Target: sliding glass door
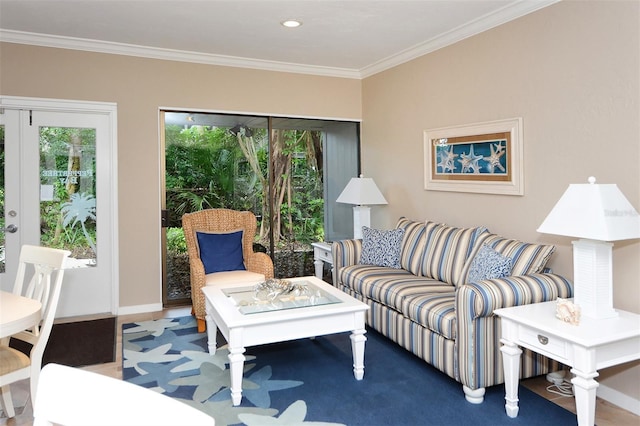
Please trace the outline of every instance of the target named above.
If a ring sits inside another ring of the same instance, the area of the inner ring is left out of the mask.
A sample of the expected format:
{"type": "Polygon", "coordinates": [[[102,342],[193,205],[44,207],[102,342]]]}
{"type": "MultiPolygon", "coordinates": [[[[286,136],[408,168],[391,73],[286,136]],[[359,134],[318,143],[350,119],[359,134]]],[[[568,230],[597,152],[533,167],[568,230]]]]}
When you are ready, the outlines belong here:
{"type": "Polygon", "coordinates": [[[163,248],[165,260],[164,304],[189,303],[190,299],[189,271],[180,218],[184,213],[209,208],[226,208],[252,211],[258,219],[258,230],[255,240],[255,249],[267,252],[274,260],[276,277],[313,275],[312,242],[342,238],[352,235],[350,206],[336,204],[335,200],[350,178],[358,175],[359,124],[347,122],[174,111],[161,111],[161,118],[164,130],[165,174],[163,208],[163,248]]]}

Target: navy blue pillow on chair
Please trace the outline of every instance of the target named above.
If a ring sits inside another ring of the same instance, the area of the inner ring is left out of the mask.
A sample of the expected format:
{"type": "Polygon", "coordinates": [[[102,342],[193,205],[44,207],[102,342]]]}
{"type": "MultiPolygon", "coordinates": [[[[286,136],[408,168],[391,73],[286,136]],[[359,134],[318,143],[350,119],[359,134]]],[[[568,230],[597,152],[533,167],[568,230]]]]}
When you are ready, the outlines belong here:
{"type": "Polygon", "coordinates": [[[239,230],[228,233],[218,233],[196,232],[199,249],[200,257],[203,263],[206,274],[217,272],[241,270],[246,270],[243,259],[242,243],[243,231],[239,230]]]}

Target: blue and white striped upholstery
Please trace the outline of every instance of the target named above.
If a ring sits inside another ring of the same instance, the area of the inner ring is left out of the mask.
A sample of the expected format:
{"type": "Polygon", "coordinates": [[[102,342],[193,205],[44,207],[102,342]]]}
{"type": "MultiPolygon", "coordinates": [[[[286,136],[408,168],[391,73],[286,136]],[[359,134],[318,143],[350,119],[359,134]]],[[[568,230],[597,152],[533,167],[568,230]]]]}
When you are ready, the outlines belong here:
{"type": "Polygon", "coordinates": [[[452,338],[455,329],[454,300],[455,295],[453,286],[438,281],[415,276],[407,271],[397,269],[394,275],[388,268],[366,265],[353,265],[340,269],[340,282],[348,284],[350,290],[365,297],[404,314],[405,316],[421,325],[441,334],[448,338],[452,338]]]}
{"type": "Polygon", "coordinates": [[[417,276],[422,276],[422,264],[427,243],[432,239],[433,232],[439,225],[433,222],[420,222],[414,221],[401,217],[397,224],[397,228],[404,228],[405,232],[401,254],[401,267],[406,270],[417,276]]]}
{"type": "Polygon", "coordinates": [[[463,284],[461,274],[464,266],[474,246],[474,244],[479,235],[487,232],[485,228],[480,227],[476,228],[457,228],[444,225],[440,225],[434,231],[434,235],[426,248],[422,268],[422,275],[454,285],[459,285],[463,284]]]}
{"type": "MultiPolygon", "coordinates": [[[[346,293],[368,304],[367,324],[390,339],[469,388],[474,390],[504,382],[500,344],[500,319],[492,314],[494,309],[571,297],[573,291],[571,283],[562,276],[541,272],[555,248],[549,245],[530,244],[504,238],[490,233],[484,228],[456,228],[427,221],[422,223],[401,217],[396,226],[405,228],[401,258],[402,270],[358,264],[362,247],[361,240],[346,240],[334,242],[332,248],[334,272],[334,285],[346,293]],[[466,281],[471,260],[483,242],[513,260],[512,276],[470,283],[466,281]]],[[[536,376],[559,368],[559,363],[524,349],[521,359],[521,378],[536,376]]]]}
{"type": "Polygon", "coordinates": [[[412,321],[396,311],[363,296],[344,286],[337,286],[344,292],[369,305],[366,321],[368,325],[417,356],[454,379],[458,381],[457,368],[455,361],[455,341],[444,337],[417,323],[412,321]]]}
{"type": "Polygon", "coordinates": [[[402,304],[402,312],[404,316],[424,327],[428,328],[432,331],[437,333],[448,339],[455,339],[456,331],[455,291],[443,293],[424,293],[411,296],[405,297],[402,304]]]}

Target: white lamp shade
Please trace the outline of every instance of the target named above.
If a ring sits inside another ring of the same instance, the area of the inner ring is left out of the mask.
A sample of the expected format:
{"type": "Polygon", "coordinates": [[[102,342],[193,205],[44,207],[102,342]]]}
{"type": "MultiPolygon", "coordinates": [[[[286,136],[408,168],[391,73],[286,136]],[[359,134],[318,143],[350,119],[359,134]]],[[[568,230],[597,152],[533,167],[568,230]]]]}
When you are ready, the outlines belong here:
{"type": "Polygon", "coordinates": [[[352,178],[335,202],[358,205],[375,205],[388,204],[386,200],[374,182],[372,178],[357,177],[359,178],[352,178]]]}
{"type": "Polygon", "coordinates": [[[615,184],[595,184],[595,178],[591,177],[588,184],[571,184],[538,229],[537,232],[603,241],[613,241],[640,238],[640,216],[615,184]]]}

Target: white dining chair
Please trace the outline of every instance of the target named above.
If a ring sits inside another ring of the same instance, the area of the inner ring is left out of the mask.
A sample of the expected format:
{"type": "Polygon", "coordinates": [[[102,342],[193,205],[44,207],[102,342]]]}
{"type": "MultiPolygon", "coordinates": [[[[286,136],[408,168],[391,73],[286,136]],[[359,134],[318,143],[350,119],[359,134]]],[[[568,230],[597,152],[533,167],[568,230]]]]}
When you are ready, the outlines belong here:
{"type": "Polygon", "coordinates": [[[53,425],[72,426],[173,426],[178,425],[201,426],[215,426],[214,418],[197,409],[170,397],[131,383],[77,368],[50,363],[42,369],[34,407],[34,426],[49,426],[53,425]]]}
{"type": "Polygon", "coordinates": [[[36,390],[44,352],[48,340],[50,335],[59,299],[64,271],[63,266],[70,253],[69,251],[29,245],[24,245],[21,249],[18,270],[13,293],[38,300],[42,303],[42,321],[38,324],[34,324],[33,328],[11,336],[11,338],[31,343],[32,347],[29,356],[9,346],[9,339],[5,339],[0,345],[0,388],[2,407],[8,418],[14,417],[15,413],[10,388],[10,384],[20,380],[30,379],[30,389],[32,400],[36,390]]]}

